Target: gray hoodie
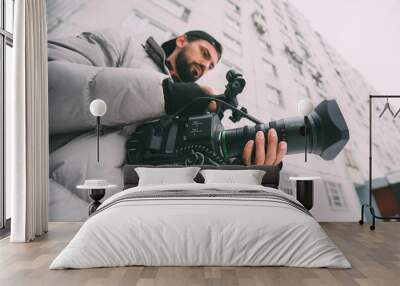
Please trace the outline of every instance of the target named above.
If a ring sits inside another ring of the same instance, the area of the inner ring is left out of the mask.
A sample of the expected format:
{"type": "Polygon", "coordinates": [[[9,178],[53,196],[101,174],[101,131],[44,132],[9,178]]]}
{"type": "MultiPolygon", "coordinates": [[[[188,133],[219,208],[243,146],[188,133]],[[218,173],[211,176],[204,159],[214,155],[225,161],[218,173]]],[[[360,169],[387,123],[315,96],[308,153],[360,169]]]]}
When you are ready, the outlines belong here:
{"type": "MultiPolygon", "coordinates": [[[[165,114],[164,108],[165,104],[162,83],[163,79],[171,77],[165,63],[165,54],[162,49],[151,37],[142,46],[129,32],[122,30],[108,29],[94,32],[85,32],[77,36],[56,40],[50,40],[48,44],[49,86],[49,111],[50,151],[49,164],[50,178],[83,199],[88,200],[87,192],[75,188],[87,178],[102,178],[113,184],[117,184],[119,188],[107,191],[106,198],[122,189],[122,167],[125,162],[125,145],[130,133],[142,122],[157,118],[165,114]],[[96,159],[96,139],[95,132],[96,120],[89,110],[90,101],[97,98],[103,99],[107,104],[107,112],[101,119],[102,124],[107,125],[106,134],[100,137],[100,163],[96,159]]],[[[61,191],[55,187],[49,192],[52,198],[61,191]]],[[[72,196],[66,204],[74,206],[72,196]]],[[[76,210],[73,206],[69,215],[73,216],[76,210]]]]}
{"type": "Polygon", "coordinates": [[[109,126],[123,126],[157,118],[164,114],[164,98],[162,84],[162,80],[170,76],[165,64],[165,54],[151,37],[143,46],[126,30],[108,29],[94,32],[85,32],[77,36],[56,40],[50,40],[48,44],[49,88],[49,128],[50,135],[87,131],[92,130],[96,125],[95,119],[90,113],[89,108],[90,102],[94,99],[103,99],[107,105],[107,112],[102,119],[102,124],[109,126]],[[150,49],[151,53],[145,51],[150,49]]]}

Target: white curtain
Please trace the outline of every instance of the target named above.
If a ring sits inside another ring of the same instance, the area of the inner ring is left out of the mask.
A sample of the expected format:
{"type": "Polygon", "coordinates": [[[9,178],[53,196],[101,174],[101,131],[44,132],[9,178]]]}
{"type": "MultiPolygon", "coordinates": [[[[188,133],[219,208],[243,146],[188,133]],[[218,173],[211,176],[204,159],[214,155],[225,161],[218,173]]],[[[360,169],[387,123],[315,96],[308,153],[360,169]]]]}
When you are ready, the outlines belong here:
{"type": "Polygon", "coordinates": [[[11,231],[10,242],[27,242],[32,240],[46,232],[48,228],[48,158],[49,154],[48,141],[48,109],[47,34],[46,13],[45,0],[15,0],[14,45],[13,52],[14,60],[13,83],[13,91],[10,97],[6,98],[6,187],[11,189],[11,231]]]}

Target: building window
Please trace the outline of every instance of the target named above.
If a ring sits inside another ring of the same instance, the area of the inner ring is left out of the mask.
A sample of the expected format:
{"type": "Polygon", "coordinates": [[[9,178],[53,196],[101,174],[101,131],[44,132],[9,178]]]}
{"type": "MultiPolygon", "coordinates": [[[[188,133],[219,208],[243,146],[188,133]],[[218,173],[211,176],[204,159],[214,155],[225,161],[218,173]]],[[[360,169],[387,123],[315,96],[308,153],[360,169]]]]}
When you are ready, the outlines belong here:
{"type": "MultiPolygon", "coordinates": [[[[241,68],[234,64],[228,61],[224,58],[222,58],[220,62],[216,65],[215,69],[212,74],[213,79],[215,79],[214,85],[218,90],[218,88],[222,88],[226,85],[226,75],[229,70],[233,69],[237,72],[242,74],[244,72],[241,68]]],[[[219,90],[223,93],[223,89],[219,90]]]]}
{"type": "Polygon", "coordinates": [[[241,32],[241,25],[239,21],[230,15],[226,14],[224,18],[225,22],[230,26],[237,31],[241,32]]]}
{"type": "Polygon", "coordinates": [[[299,72],[299,74],[303,76],[303,69],[302,71],[303,60],[295,51],[291,49],[286,45],[285,48],[285,52],[287,56],[288,60],[288,61],[291,65],[293,67],[299,72]]]}
{"type": "Polygon", "coordinates": [[[271,2],[273,5],[275,9],[280,10],[281,10],[281,8],[279,4],[278,5],[277,1],[273,0],[271,2]]]}
{"type": "Polygon", "coordinates": [[[346,86],[346,82],[344,80],[342,73],[337,69],[335,69],[335,72],[341,83],[345,86],[346,86]]]}
{"type": "Polygon", "coordinates": [[[279,7],[278,9],[276,5],[273,10],[274,10],[275,15],[277,16],[277,20],[282,21],[280,22],[284,21],[285,18],[283,14],[282,15],[282,11],[279,7]]]}
{"type": "Polygon", "coordinates": [[[284,19],[282,14],[278,14],[276,11],[275,13],[277,17],[275,17],[276,21],[279,22],[280,25],[286,29],[284,30],[288,30],[288,29],[286,25],[285,19],[284,19]],[[279,15],[281,16],[278,16],[279,15]]]}
{"type": "Polygon", "coordinates": [[[321,93],[318,93],[318,95],[324,100],[329,98],[325,95],[326,94],[321,93]]]}
{"type": "Polygon", "coordinates": [[[1,65],[0,72],[0,144],[0,228],[6,227],[6,220],[11,217],[10,207],[11,203],[10,199],[11,195],[4,187],[4,155],[7,150],[4,150],[5,144],[5,124],[4,120],[5,114],[5,109],[4,105],[5,99],[11,92],[11,84],[12,80],[11,76],[13,64],[12,50],[13,48],[13,27],[14,5],[14,0],[0,0],[0,61],[1,65]]]}
{"type": "Polygon", "coordinates": [[[68,21],[71,16],[77,11],[83,8],[88,0],[83,0],[79,1],[75,0],[74,1],[52,0],[48,0],[44,2],[46,2],[47,25],[47,30],[50,37],[52,33],[52,35],[56,37],[61,35],[58,34],[58,28],[61,28],[61,30],[68,29],[68,33],[76,30],[76,24],[68,21]]]}
{"type": "Polygon", "coordinates": [[[254,0],[254,2],[256,6],[258,9],[259,10],[263,10],[264,8],[264,7],[260,0],[254,0]]]}
{"type": "Polygon", "coordinates": [[[374,158],[384,158],[385,155],[382,150],[383,150],[384,147],[383,144],[379,144],[379,145],[375,143],[373,143],[373,148],[372,153],[374,158]]]}
{"type": "Polygon", "coordinates": [[[344,149],[345,161],[346,166],[352,167],[353,168],[358,169],[358,165],[354,159],[354,158],[351,151],[347,149],[344,149]]]}
{"type": "Polygon", "coordinates": [[[300,31],[296,30],[295,31],[295,35],[298,40],[299,41],[305,43],[306,43],[304,36],[300,31]]]}
{"type": "Polygon", "coordinates": [[[153,1],[175,16],[181,19],[186,22],[188,21],[189,16],[191,12],[188,8],[182,5],[182,4],[175,0],[156,0],[158,1],[153,1]]]}
{"type": "Polygon", "coordinates": [[[224,38],[223,36],[224,41],[227,46],[228,47],[237,53],[240,54],[242,53],[242,46],[240,42],[239,41],[228,34],[227,33],[223,33],[224,38]]]}
{"type": "Polygon", "coordinates": [[[135,9],[125,20],[122,24],[123,27],[132,30],[135,34],[145,37],[152,36],[159,44],[167,40],[176,36],[176,33],[175,33],[156,21],[146,16],[140,12],[135,9]]]}
{"type": "Polygon", "coordinates": [[[368,124],[365,122],[363,122],[361,123],[363,127],[368,128],[369,128],[368,124]]]}
{"type": "Polygon", "coordinates": [[[239,15],[241,14],[241,10],[239,5],[237,3],[236,4],[234,0],[226,0],[226,2],[232,11],[233,11],[239,15]]]}
{"type": "Polygon", "coordinates": [[[389,161],[391,162],[392,166],[392,167],[396,167],[398,163],[398,161],[397,163],[393,156],[395,155],[388,152],[386,152],[386,156],[389,161]]]}
{"type": "Polygon", "coordinates": [[[224,72],[224,77],[228,71],[232,69],[239,73],[243,73],[243,70],[239,67],[232,63],[224,59],[222,59],[219,65],[220,65],[220,67],[224,72]]]}
{"type": "Polygon", "coordinates": [[[296,182],[292,180],[289,180],[290,177],[295,177],[298,175],[296,174],[288,173],[281,171],[280,179],[279,184],[279,189],[283,191],[289,195],[296,196],[296,182]]]}
{"type": "Polygon", "coordinates": [[[279,76],[277,74],[276,66],[265,59],[262,59],[262,64],[264,73],[269,76],[275,77],[279,76]]]}
{"type": "Polygon", "coordinates": [[[273,103],[282,107],[284,107],[284,105],[281,91],[278,89],[268,84],[265,85],[266,89],[266,95],[269,101],[273,103]]]}
{"type": "Polygon", "coordinates": [[[355,102],[354,96],[352,94],[348,93],[347,94],[349,98],[352,102],[355,102]]]}
{"type": "Polygon", "coordinates": [[[280,29],[281,34],[283,39],[283,41],[286,45],[284,46],[293,46],[293,41],[291,37],[287,32],[288,31],[286,31],[282,29],[280,29]]]}
{"type": "Polygon", "coordinates": [[[308,48],[304,45],[300,43],[299,45],[303,52],[303,58],[307,60],[308,62],[312,56],[312,55],[308,48]]]}
{"type": "Polygon", "coordinates": [[[265,16],[260,12],[258,11],[254,11],[251,16],[253,23],[256,28],[257,32],[261,35],[263,35],[268,32],[266,20],[265,16]]]}
{"type": "Polygon", "coordinates": [[[262,49],[266,49],[270,55],[273,55],[273,52],[272,47],[268,41],[266,39],[260,38],[259,41],[260,46],[262,49]]]}
{"type": "Polygon", "coordinates": [[[322,74],[318,71],[314,72],[316,73],[310,72],[310,73],[315,85],[316,86],[322,89],[324,89],[324,83],[322,79],[322,74]]]}
{"type": "Polygon", "coordinates": [[[291,24],[294,29],[296,29],[298,27],[298,23],[297,22],[293,17],[290,16],[288,17],[291,24]]]}
{"type": "Polygon", "coordinates": [[[297,86],[298,93],[301,98],[310,98],[311,100],[311,95],[309,90],[308,87],[301,83],[296,80],[295,81],[295,82],[297,86]]]}
{"type": "Polygon", "coordinates": [[[362,119],[364,116],[363,112],[358,108],[356,108],[356,111],[359,117],[362,119]]]}
{"type": "Polygon", "coordinates": [[[342,187],[340,183],[325,181],[325,185],[328,201],[330,206],[332,210],[347,210],[347,205],[342,191],[342,187]]]}

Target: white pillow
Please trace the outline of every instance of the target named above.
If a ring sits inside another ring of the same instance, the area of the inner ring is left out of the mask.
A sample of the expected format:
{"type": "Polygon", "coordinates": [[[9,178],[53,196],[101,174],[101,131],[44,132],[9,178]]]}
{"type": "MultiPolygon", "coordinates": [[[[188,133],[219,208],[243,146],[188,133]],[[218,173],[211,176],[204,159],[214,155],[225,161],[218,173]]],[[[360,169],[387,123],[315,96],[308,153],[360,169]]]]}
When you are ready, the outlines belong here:
{"type": "Polygon", "coordinates": [[[262,170],[223,170],[208,169],[200,171],[200,172],[204,178],[206,183],[229,183],[244,184],[257,185],[261,185],[264,176],[266,172],[262,170]]]}
{"type": "Polygon", "coordinates": [[[195,183],[193,179],[195,178],[198,173],[200,169],[199,167],[189,167],[167,168],[154,168],[138,167],[134,169],[138,175],[139,179],[138,186],[152,185],[175,184],[191,183],[195,183]]]}

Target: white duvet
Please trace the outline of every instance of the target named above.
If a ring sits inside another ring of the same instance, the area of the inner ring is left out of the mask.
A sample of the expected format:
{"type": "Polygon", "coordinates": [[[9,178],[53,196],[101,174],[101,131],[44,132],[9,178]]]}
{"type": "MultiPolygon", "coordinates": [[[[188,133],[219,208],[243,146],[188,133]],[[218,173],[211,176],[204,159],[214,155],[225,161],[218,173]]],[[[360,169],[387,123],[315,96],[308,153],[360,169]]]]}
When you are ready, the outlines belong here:
{"type": "Polygon", "coordinates": [[[352,266],[312,216],[291,205],[275,199],[268,200],[251,197],[200,197],[144,198],[129,200],[121,200],[121,198],[147,191],[189,190],[203,192],[208,190],[227,191],[261,190],[298,203],[295,199],[276,189],[252,185],[226,184],[200,184],[195,183],[158,186],[144,186],[132,188],[116,194],[106,200],[100,207],[97,213],[87,220],[72,240],[50,265],[50,269],[103,267],[135,265],[156,266],[211,266],[280,266],[348,268],[352,266]]]}

